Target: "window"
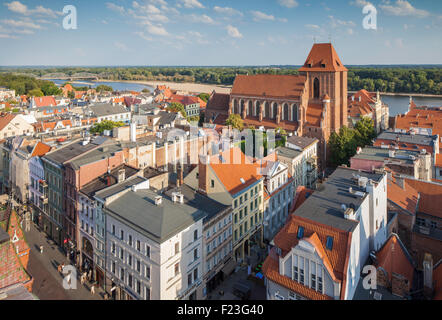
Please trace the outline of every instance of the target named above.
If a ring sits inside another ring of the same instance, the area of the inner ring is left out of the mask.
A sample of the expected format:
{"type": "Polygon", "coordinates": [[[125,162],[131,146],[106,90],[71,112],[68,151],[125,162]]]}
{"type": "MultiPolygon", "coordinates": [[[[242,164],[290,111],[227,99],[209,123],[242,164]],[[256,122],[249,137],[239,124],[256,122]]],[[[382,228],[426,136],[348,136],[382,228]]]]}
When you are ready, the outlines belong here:
{"type": "Polygon", "coordinates": [[[138,240],[137,239],[136,246],[137,251],[141,251],[141,242],[138,240]]]}
{"type": "Polygon", "coordinates": [[[141,264],[140,260],[137,259],[136,268],[137,272],[139,272],[140,274],[141,270],[141,264]]]}
{"type": "Polygon", "coordinates": [[[128,255],[128,262],[129,266],[132,266],[132,255],[128,255]]]}
{"type": "Polygon", "coordinates": [[[136,290],[138,294],[141,294],[141,284],[139,280],[137,280],[136,290]]]}
{"type": "Polygon", "coordinates": [[[194,271],[194,280],[195,282],[198,278],[198,269],[197,267],[194,271]]]}
{"type": "Polygon", "coordinates": [[[115,274],[115,262],[112,262],[111,267],[111,272],[115,274]]]}
{"type": "Polygon", "coordinates": [[[191,286],[192,284],[192,273],[188,274],[188,286],[191,286]]]}
{"type": "Polygon", "coordinates": [[[326,248],[331,251],[333,248],[333,237],[329,236],[327,236],[326,244],[326,248]]]}
{"type": "Polygon", "coordinates": [[[120,235],[121,240],[124,240],[124,232],[125,231],[121,230],[120,235]]]}
{"type": "Polygon", "coordinates": [[[299,275],[299,270],[297,266],[295,266],[294,269],[294,274],[293,272],[294,276],[294,280],[297,281],[298,281],[299,275]]]}
{"type": "Polygon", "coordinates": [[[112,233],[115,237],[116,232],[116,228],[115,225],[112,225],[112,233]]]}
{"type": "Polygon", "coordinates": [[[211,180],[211,188],[214,188],[215,187],[215,183],[214,180],[211,180]]]}
{"type": "Polygon", "coordinates": [[[311,274],[311,288],[316,290],[316,276],[315,274],[311,274]]]}
{"type": "Polygon", "coordinates": [[[178,254],[179,252],[179,243],[176,243],[175,246],[175,254],[178,254]]]}
{"type": "Polygon", "coordinates": [[[120,278],[123,282],[124,280],[124,269],[122,268],[120,268],[120,278]]]}
{"type": "MultiPolygon", "coordinates": [[[[145,269],[145,277],[150,280],[150,266],[147,266],[146,264],[145,269]]],[[[175,275],[177,274],[175,269],[175,275]]]]}
{"type": "Polygon", "coordinates": [[[194,252],[194,261],[198,259],[198,249],[195,249],[194,252]]]}
{"type": "Polygon", "coordinates": [[[304,227],[299,226],[298,229],[297,237],[298,239],[302,239],[304,235],[304,227]]]}
{"type": "Polygon", "coordinates": [[[123,260],[124,258],[124,249],[121,248],[120,251],[120,259],[123,260]]]}
{"type": "Polygon", "coordinates": [[[179,273],[179,263],[176,263],[174,268],[175,270],[175,275],[176,277],[179,273]]]}
{"type": "Polygon", "coordinates": [[[131,274],[129,274],[128,279],[128,284],[131,289],[133,286],[133,278],[131,274]]]}
{"type": "Polygon", "coordinates": [[[112,243],[111,248],[111,249],[112,254],[115,254],[116,250],[116,248],[115,243],[112,243]]]}
{"type": "Polygon", "coordinates": [[[146,256],[150,258],[150,246],[146,244],[146,256]]]}
{"type": "Polygon", "coordinates": [[[299,282],[304,285],[304,270],[302,269],[300,269],[300,280],[299,282]]]}
{"type": "Polygon", "coordinates": [[[149,287],[145,287],[145,298],[146,300],[150,300],[150,289],[149,287]]]}
{"type": "Polygon", "coordinates": [[[194,241],[197,241],[198,237],[198,232],[196,229],[194,232],[194,241]]]}
{"type": "Polygon", "coordinates": [[[321,293],[322,293],[323,289],[322,277],[318,275],[318,289],[317,291],[321,293]]]}

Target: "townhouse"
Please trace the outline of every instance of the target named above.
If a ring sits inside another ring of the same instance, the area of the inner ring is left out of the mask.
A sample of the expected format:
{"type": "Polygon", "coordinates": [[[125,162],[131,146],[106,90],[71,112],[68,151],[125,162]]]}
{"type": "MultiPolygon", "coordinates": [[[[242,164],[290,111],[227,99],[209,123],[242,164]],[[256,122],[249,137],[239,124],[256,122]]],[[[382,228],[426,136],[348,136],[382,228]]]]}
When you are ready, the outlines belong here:
{"type": "Polygon", "coordinates": [[[314,299],[319,300],[340,299],[347,300],[353,298],[364,265],[371,251],[380,249],[387,237],[387,200],[386,196],[387,180],[387,173],[365,173],[345,168],[338,168],[319,189],[309,196],[290,217],[289,221],[274,239],[274,245],[263,266],[267,291],[267,299],[292,300],[314,299]]]}

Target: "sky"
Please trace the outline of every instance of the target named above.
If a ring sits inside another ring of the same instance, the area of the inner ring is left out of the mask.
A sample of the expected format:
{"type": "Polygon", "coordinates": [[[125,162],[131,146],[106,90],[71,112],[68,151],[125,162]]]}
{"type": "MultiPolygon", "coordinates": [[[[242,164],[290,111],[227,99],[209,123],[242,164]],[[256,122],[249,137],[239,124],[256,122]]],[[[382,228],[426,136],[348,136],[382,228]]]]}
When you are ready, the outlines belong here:
{"type": "Polygon", "coordinates": [[[39,65],[74,66],[142,66],[205,66],[262,65],[299,65],[303,64],[314,42],[332,42],[342,61],[347,65],[388,64],[442,64],[442,1],[438,0],[215,0],[22,0],[0,0],[0,66],[31,66],[39,65]],[[377,29],[367,29],[363,27],[364,18],[363,7],[372,5],[376,10],[377,29]],[[74,6],[77,18],[69,21],[73,11],[62,11],[67,6],[74,6]],[[76,29],[64,29],[64,19],[72,24],[76,20],[76,29]]]}

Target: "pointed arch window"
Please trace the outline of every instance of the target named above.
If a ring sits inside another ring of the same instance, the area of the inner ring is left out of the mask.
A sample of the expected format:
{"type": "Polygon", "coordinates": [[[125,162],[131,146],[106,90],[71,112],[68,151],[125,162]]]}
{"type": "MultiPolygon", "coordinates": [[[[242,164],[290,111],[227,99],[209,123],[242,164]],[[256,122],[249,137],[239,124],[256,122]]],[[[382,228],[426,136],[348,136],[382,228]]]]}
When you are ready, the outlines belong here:
{"type": "Polygon", "coordinates": [[[320,83],[318,78],[315,78],[314,81],[314,98],[315,98],[319,99],[320,93],[320,83]]]}

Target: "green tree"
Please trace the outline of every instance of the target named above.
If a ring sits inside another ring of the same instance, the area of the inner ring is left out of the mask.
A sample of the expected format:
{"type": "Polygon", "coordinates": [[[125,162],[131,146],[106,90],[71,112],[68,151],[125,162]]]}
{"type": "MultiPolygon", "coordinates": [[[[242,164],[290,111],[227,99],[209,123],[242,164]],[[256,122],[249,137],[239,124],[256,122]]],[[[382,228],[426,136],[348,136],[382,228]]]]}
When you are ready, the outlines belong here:
{"type": "Polygon", "coordinates": [[[121,127],[125,125],[123,122],[117,122],[106,120],[102,121],[102,122],[94,124],[94,125],[90,130],[91,133],[94,134],[101,134],[105,131],[107,130],[111,130],[114,128],[121,127]]]}
{"type": "Polygon", "coordinates": [[[244,123],[240,115],[236,114],[231,114],[226,121],[225,125],[226,124],[228,126],[232,126],[232,128],[237,129],[240,131],[242,131],[244,127],[244,123]]]}
{"type": "Polygon", "coordinates": [[[31,90],[28,94],[29,96],[34,97],[40,97],[44,96],[44,93],[39,89],[35,89],[31,90]]]}
{"type": "Polygon", "coordinates": [[[100,85],[96,87],[96,91],[99,92],[113,92],[113,88],[111,86],[105,85],[100,85]]]}
{"type": "Polygon", "coordinates": [[[172,103],[165,109],[171,112],[180,113],[181,113],[183,117],[187,118],[187,113],[186,113],[184,105],[183,105],[180,103],[172,103]]]}
{"type": "Polygon", "coordinates": [[[209,102],[208,101],[210,97],[210,95],[206,93],[200,93],[202,94],[198,95],[199,98],[205,102],[209,102]]]}
{"type": "Polygon", "coordinates": [[[358,140],[357,142],[359,146],[364,146],[369,145],[371,144],[373,139],[376,138],[376,131],[374,127],[374,123],[372,119],[367,117],[362,117],[361,120],[356,123],[354,128],[357,132],[355,134],[355,138],[359,139],[358,140]]]}

